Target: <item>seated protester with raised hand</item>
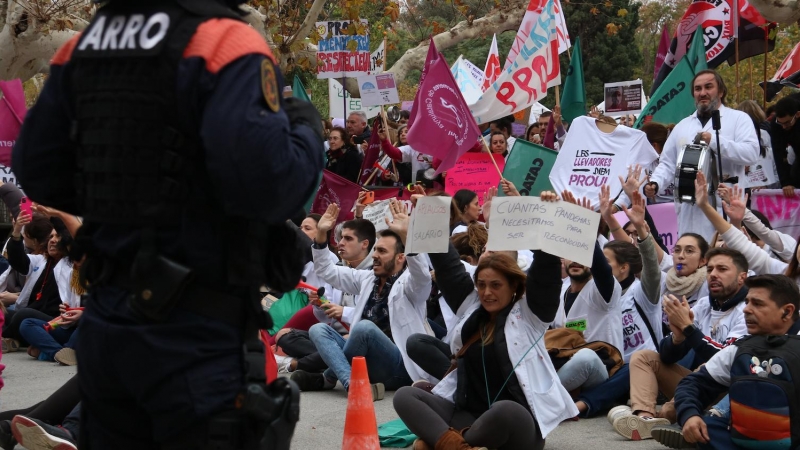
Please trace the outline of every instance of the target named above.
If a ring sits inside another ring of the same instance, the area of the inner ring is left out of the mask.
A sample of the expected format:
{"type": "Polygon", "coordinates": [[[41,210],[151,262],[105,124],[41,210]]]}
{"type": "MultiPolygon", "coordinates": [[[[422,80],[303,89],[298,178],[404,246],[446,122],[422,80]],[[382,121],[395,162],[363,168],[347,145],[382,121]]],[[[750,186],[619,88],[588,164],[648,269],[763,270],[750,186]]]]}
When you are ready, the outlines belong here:
{"type": "MultiPolygon", "coordinates": [[[[278,360],[280,373],[290,373],[298,369],[310,372],[321,372],[327,368],[310,339],[308,331],[314,324],[322,322],[332,324],[341,334],[346,334],[346,329],[338,322],[329,320],[323,313],[320,317],[316,314],[320,304],[319,290],[315,291],[308,289],[304,291],[308,298],[309,305],[297,311],[275,335],[275,343],[287,356],[275,355],[278,360]]],[[[325,300],[341,305],[341,292],[319,279],[316,275],[309,247],[308,254],[309,260],[304,267],[302,279],[306,284],[322,290],[325,300]]],[[[301,223],[300,229],[313,242],[317,232],[317,224],[322,215],[311,213],[301,223]]],[[[338,258],[329,248],[329,256],[338,262],[338,258]]]]}
{"type": "Polygon", "coordinates": [[[633,440],[648,439],[654,426],[666,425],[675,421],[673,404],[668,402],[656,415],[656,402],[659,391],[671,399],[680,380],[711,358],[716,353],[746,333],[745,319],[743,312],[747,288],[744,284],[748,270],[747,261],[741,253],[727,248],[714,248],[707,252],[709,296],[699,300],[691,309],[685,299],[667,295],[662,299],[672,333],[661,341],[659,354],[648,349],[634,353],[630,363],[631,397],[631,412],[617,416],[613,423],[614,429],[623,436],[633,440]],[[691,351],[693,356],[687,367],[679,364],[691,351]]]}
{"type": "Polygon", "coordinates": [[[9,311],[6,315],[2,333],[3,339],[3,353],[19,350],[20,342],[19,327],[23,320],[29,318],[36,318],[48,321],[60,315],[59,306],[62,302],[54,273],[55,267],[63,256],[55,244],[51,245],[50,241],[56,237],[51,221],[44,216],[36,214],[32,217],[26,213],[20,213],[13,227],[11,237],[7,243],[8,258],[12,268],[21,274],[28,277],[16,301],[14,311],[9,311]],[[24,251],[26,247],[32,251],[28,254],[24,251]]]}
{"type": "MultiPolygon", "coordinates": [[[[488,240],[488,233],[482,224],[471,224],[466,233],[460,233],[452,236],[447,253],[428,254],[438,282],[444,304],[441,309],[450,311],[454,318],[448,323],[448,333],[442,341],[425,334],[415,334],[410,336],[406,344],[409,357],[424,370],[438,380],[443,379],[452,363],[452,357],[462,345],[461,334],[464,324],[479,306],[478,293],[473,280],[476,267],[482,258],[494,253],[502,253],[517,261],[517,251],[494,252],[485,250],[485,245],[488,240]],[[465,253],[471,262],[464,261],[465,253]]],[[[434,385],[418,379],[413,386],[430,388],[434,385]]]]}
{"type": "Polygon", "coordinates": [[[332,389],[338,379],[347,391],[350,383],[350,362],[354,356],[366,356],[368,371],[373,388],[373,398],[382,399],[384,389],[395,390],[425,375],[406,355],[405,342],[411,334],[428,332],[426,317],[426,301],[431,291],[431,277],[424,255],[405,255],[404,246],[408,217],[404,205],[394,200],[389,205],[394,220],[387,229],[380,232],[373,253],[373,272],[363,271],[334,265],[326,254],[327,234],[334,225],[339,212],[339,205],[331,204],[318,224],[318,232],[313,249],[315,268],[318,276],[335,288],[357,296],[355,307],[348,311],[339,305],[323,304],[329,316],[348,324],[351,330],[347,340],[325,323],[314,325],[309,332],[312,341],[329,368],[322,374],[312,374],[297,371],[293,379],[308,389],[332,389]]]}
{"type": "MultiPolygon", "coordinates": [[[[45,328],[48,321],[38,318],[27,318],[22,321],[19,328],[19,332],[24,341],[29,343],[28,355],[43,361],[57,361],[64,365],[77,365],[76,352],[78,335],[76,331],[83,312],[81,305],[81,296],[85,293],[85,289],[80,282],[79,271],[80,263],[73,263],[68,256],[72,243],[72,237],[61,220],[54,217],[53,222],[55,235],[50,239],[50,245],[55,245],[58,252],[62,256],[53,271],[53,277],[63,303],[59,304],[60,319],[55,325],[45,328]]],[[[49,256],[54,258],[54,252],[49,251],[49,256]]]]}
{"type": "MultiPolygon", "coordinates": [[[[476,290],[480,306],[469,315],[453,344],[458,364],[430,393],[412,387],[400,389],[394,396],[394,407],[401,419],[419,438],[414,448],[461,449],[493,448],[502,449],[542,449],[547,436],[560,422],[577,414],[569,395],[559,382],[545,347],[543,337],[558,308],[560,284],[560,262],[558,257],[537,250],[527,277],[513,258],[504,253],[495,253],[482,256],[474,275],[474,288],[463,283],[464,270],[452,246],[447,254],[430,254],[432,262],[439,272],[450,267],[460,282],[452,281],[452,289],[442,286],[445,297],[456,310],[460,305],[452,304],[454,299],[470,297],[476,290]]],[[[557,201],[555,193],[543,192],[542,200],[557,201]]]]}
{"type": "Polygon", "coordinates": [[[761,275],[748,278],[745,283],[749,287],[744,310],[748,336],[744,337],[715,354],[705,365],[681,380],[675,394],[678,422],[682,427],[683,437],[679,436],[680,430],[673,428],[660,429],[660,442],[675,445],[683,442],[694,443],[701,449],[744,449],[797,448],[800,438],[794,425],[800,413],[800,397],[797,393],[796,386],[800,363],[796,358],[800,351],[800,324],[797,320],[800,306],[800,292],[792,279],[782,275],[761,275]],[[703,413],[707,407],[728,390],[730,398],[730,418],[703,413]]]}
{"type": "MultiPolygon", "coordinates": [[[[800,242],[796,245],[789,263],[784,262],[774,258],[757,245],[749,240],[744,234],[729,223],[709,204],[705,187],[706,177],[701,171],[697,174],[696,189],[697,205],[705,214],[727,246],[742,253],[748,261],[750,269],[757,275],[772,274],[783,274],[793,279],[800,287],[800,242]]],[[[738,195],[731,195],[730,203],[723,202],[723,208],[734,217],[742,216],[745,206],[745,201],[738,195]]]]}
{"type": "Polygon", "coordinates": [[[637,231],[638,248],[625,240],[627,235],[614,216],[608,186],[602,186],[600,197],[600,208],[601,216],[613,231],[615,240],[605,245],[603,251],[607,258],[615,278],[620,283],[622,290],[620,301],[623,336],[622,358],[625,364],[605,382],[590,389],[581,390],[576,406],[582,414],[590,416],[608,408],[619,401],[626,401],[630,388],[630,382],[628,362],[635,351],[647,349],[655,351],[663,336],[660,324],[662,312],[660,290],[664,275],[659,268],[656,243],[644,219],[646,201],[637,191],[632,197],[633,204],[630,210],[622,208],[637,231]]]}
{"type": "MultiPolygon", "coordinates": [[[[622,288],[614,276],[612,268],[599,243],[595,241],[595,247],[591,268],[564,258],[564,264],[567,270],[568,277],[563,283],[561,291],[561,303],[552,325],[553,328],[569,328],[583,333],[584,340],[588,343],[597,341],[607,343],[621,354],[623,349],[623,329],[621,320],[622,312],[620,301],[622,288]]],[[[558,369],[559,378],[566,389],[572,391],[579,388],[588,389],[599,385],[610,377],[605,361],[593,350],[585,347],[576,353],[558,369]]],[[[561,196],[568,201],[577,203],[572,194],[566,190],[561,196]]],[[[583,199],[583,205],[591,209],[588,199],[583,199]]]]}

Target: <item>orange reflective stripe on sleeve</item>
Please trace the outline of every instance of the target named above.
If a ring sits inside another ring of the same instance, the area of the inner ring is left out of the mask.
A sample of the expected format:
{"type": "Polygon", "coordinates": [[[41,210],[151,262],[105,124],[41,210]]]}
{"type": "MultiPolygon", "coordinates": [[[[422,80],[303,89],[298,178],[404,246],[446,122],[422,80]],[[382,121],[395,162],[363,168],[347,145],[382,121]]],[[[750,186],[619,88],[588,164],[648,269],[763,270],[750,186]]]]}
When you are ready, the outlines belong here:
{"type": "Polygon", "coordinates": [[[56,53],[53,57],[50,62],[51,65],[64,65],[68,63],[81,35],[79,32],[76,36],[74,36],[58,49],[56,53]]]}
{"type": "Polygon", "coordinates": [[[275,63],[275,59],[270,48],[261,35],[247,24],[233,19],[210,19],[199,26],[184,52],[183,58],[200,57],[205,60],[207,70],[212,73],[216,73],[228,64],[241,57],[250,54],[261,54],[269,58],[275,63]]]}

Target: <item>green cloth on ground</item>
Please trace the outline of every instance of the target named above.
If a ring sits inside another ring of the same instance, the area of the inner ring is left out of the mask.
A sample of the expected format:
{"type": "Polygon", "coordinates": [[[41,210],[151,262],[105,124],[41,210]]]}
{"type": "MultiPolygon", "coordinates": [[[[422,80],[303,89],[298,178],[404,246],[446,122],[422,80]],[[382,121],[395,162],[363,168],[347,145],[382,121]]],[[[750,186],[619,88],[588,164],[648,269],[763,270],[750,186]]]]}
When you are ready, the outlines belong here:
{"type": "Polygon", "coordinates": [[[401,419],[397,419],[378,426],[378,433],[381,447],[404,448],[411,446],[417,437],[408,429],[401,419]]]}

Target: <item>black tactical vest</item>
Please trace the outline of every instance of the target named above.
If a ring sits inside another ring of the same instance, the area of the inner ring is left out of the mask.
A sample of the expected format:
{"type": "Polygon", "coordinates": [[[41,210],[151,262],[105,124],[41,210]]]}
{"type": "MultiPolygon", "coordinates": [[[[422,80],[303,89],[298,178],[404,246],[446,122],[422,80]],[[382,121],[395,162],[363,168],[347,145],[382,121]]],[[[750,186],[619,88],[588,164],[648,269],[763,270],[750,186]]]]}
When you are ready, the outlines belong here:
{"type": "Polygon", "coordinates": [[[209,200],[199,187],[207,178],[197,131],[189,128],[185,119],[177,109],[176,92],[177,70],[184,50],[199,25],[210,18],[193,15],[170,2],[111,2],[108,6],[101,8],[76,45],[70,63],[70,84],[71,102],[76,111],[71,134],[78,147],[76,183],[81,211],[87,222],[164,228],[177,227],[190,202],[201,208],[209,207],[209,200]]]}

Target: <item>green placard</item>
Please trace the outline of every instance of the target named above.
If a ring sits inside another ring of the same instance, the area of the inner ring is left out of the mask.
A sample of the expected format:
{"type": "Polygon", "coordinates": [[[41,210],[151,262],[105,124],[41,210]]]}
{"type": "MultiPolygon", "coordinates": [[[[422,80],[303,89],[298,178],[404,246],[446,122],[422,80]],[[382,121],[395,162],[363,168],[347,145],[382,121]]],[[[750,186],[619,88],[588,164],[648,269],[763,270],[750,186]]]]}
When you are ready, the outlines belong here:
{"type": "Polygon", "coordinates": [[[586,331],[587,326],[586,328],[587,323],[586,319],[580,319],[578,320],[570,321],[565,324],[565,328],[569,328],[578,331],[582,331],[580,332],[586,331]]]}
{"type": "Polygon", "coordinates": [[[538,196],[542,191],[553,189],[549,179],[550,172],[557,158],[558,152],[536,144],[517,138],[506,162],[502,177],[513,183],[522,196],[538,196]]]}

